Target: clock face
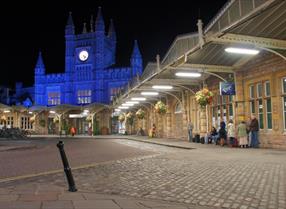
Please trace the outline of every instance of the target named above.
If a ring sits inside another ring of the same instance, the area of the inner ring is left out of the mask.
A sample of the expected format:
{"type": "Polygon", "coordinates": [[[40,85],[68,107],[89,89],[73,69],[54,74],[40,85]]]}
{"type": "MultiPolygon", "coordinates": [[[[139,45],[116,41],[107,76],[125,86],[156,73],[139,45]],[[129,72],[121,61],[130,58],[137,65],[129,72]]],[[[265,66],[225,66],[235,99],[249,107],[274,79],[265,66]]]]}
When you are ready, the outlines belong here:
{"type": "Polygon", "coordinates": [[[82,50],[79,54],[79,59],[82,61],[86,61],[87,60],[89,55],[87,51],[86,50],[82,50]]]}

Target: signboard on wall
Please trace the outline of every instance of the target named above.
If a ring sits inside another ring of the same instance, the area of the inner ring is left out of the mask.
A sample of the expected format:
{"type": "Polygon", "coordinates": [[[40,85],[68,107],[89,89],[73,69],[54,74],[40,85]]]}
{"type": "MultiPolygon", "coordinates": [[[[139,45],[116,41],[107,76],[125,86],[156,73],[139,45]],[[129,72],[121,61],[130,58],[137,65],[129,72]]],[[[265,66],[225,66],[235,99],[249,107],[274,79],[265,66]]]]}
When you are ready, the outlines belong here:
{"type": "Polygon", "coordinates": [[[220,82],[220,95],[234,95],[236,94],[235,87],[235,83],[233,82],[220,82]]]}

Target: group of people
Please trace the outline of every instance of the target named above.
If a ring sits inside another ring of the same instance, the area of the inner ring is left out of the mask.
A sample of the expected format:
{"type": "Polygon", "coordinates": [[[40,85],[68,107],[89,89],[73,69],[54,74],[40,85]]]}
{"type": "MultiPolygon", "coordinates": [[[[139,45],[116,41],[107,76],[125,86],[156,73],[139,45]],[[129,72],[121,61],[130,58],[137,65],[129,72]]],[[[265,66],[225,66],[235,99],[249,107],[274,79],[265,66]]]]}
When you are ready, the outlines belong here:
{"type": "MultiPolygon", "coordinates": [[[[234,147],[239,146],[242,148],[252,147],[253,148],[258,148],[259,144],[258,136],[259,126],[258,121],[254,115],[252,115],[247,122],[246,122],[242,120],[235,129],[235,127],[233,121],[234,120],[229,120],[229,122],[226,127],[226,124],[223,120],[220,124],[220,127],[218,131],[215,127],[212,127],[212,129],[205,137],[205,143],[213,143],[218,145],[218,144],[222,146],[227,145],[234,147]]],[[[189,127],[189,139],[191,140],[193,136],[192,129],[193,131],[193,126],[190,122],[189,127]]]]}

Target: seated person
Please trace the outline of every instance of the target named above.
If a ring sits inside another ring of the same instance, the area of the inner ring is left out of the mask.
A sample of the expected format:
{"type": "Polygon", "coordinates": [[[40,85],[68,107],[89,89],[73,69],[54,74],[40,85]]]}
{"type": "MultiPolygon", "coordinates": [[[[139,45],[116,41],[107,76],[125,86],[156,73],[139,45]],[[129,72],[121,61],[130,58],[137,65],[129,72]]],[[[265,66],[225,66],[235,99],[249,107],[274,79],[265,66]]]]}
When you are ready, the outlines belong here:
{"type": "Polygon", "coordinates": [[[209,144],[214,143],[216,144],[219,137],[219,135],[215,127],[212,127],[211,131],[210,132],[206,137],[207,137],[205,141],[207,142],[205,143],[211,143],[209,144]]]}

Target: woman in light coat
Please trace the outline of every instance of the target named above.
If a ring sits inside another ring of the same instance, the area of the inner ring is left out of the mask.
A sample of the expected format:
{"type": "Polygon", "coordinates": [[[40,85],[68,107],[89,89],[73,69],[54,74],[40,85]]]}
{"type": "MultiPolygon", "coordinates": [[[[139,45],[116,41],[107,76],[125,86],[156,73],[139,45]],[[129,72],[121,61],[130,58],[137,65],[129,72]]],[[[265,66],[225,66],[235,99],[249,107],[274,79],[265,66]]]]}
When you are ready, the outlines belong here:
{"type": "Polygon", "coordinates": [[[247,138],[247,130],[246,126],[245,121],[241,121],[239,125],[238,126],[237,130],[237,134],[239,142],[240,147],[243,148],[245,147],[246,148],[248,143],[247,138]]]}
{"type": "Polygon", "coordinates": [[[229,144],[231,147],[234,143],[235,137],[235,128],[233,122],[232,118],[231,120],[230,118],[227,128],[227,135],[229,140],[229,144]]]}

